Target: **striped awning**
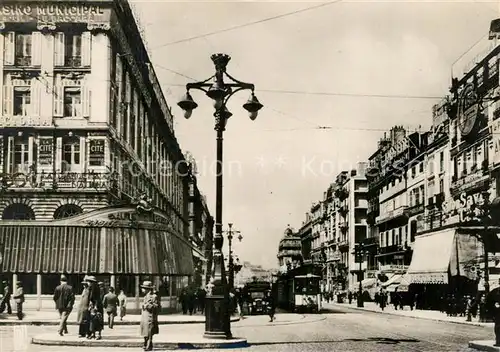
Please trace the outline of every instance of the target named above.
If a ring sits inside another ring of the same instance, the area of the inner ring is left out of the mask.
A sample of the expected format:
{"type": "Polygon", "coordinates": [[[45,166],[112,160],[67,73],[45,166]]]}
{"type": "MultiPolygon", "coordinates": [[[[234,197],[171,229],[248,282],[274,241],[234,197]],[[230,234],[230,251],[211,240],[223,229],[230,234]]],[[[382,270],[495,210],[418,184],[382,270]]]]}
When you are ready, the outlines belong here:
{"type": "Polygon", "coordinates": [[[125,274],[176,275],[193,275],[193,267],[192,248],[187,241],[167,231],[161,230],[115,227],[107,227],[32,225],[9,225],[0,227],[0,241],[3,272],[22,273],[61,273],[98,274],[102,273],[125,274]]]}

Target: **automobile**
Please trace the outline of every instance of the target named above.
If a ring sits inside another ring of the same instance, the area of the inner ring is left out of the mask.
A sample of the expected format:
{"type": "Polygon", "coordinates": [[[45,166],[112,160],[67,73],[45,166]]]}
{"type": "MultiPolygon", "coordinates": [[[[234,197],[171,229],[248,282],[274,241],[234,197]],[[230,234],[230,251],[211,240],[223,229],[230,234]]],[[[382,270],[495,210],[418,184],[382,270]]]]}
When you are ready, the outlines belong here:
{"type": "Polygon", "coordinates": [[[264,299],[264,292],[261,292],[258,291],[254,292],[250,292],[250,298],[249,311],[250,315],[262,314],[266,314],[267,312],[267,303],[264,299]]]}

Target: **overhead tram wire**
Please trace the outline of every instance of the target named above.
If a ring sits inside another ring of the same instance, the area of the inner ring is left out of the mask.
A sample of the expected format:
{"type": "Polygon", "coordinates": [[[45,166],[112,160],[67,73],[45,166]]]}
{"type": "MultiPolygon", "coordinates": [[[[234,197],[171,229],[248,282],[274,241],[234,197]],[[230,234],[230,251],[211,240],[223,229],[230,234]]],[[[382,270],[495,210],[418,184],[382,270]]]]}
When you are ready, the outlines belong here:
{"type": "Polygon", "coordinates": [[[282,14],[273,16],[259,20],[229,27],[224,29],[217,30],[203,34],[198,35],[160,45],[151,49],[154,50],[173,45],[194,40],[206,37],[239,29],[258,24],[263,23],[282,18],[313,10],[327,6],[342,2],[344,0],[336,0],[316,5],[282,14]]]}

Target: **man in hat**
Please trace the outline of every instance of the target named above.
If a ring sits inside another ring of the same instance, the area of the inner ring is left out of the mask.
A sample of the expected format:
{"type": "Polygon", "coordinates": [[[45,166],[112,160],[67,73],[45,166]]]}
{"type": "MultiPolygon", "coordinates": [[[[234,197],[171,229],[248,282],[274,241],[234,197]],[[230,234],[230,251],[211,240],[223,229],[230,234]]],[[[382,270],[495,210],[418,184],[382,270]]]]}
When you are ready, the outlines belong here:
{"type": "Polygon", "coordinates": [[[19,320],[22,320],[24,316],[23,311],[23,304],[25,300],[24,295],[23,289],[21,280],[20,282],[19,280],[16,285],[16,291],[13,297],[14,301],[15,301],[16,305],[17,316],[19,320]]]}
{"type": "Polygon", "coordinates": [[[54,300],[57,310],[59,314],[60,320],[58,332],[60,336],[68,333],[67,324],[67,320],[74,306],[75,298],[72,286],[68,285],[66,276],[61,275],[60,281],[60,285],[57,286],[54,292],[53,300],[54,300]]]}
{"type": "Polygon", "coordinates": [[[141,319],[140,325],[141,335],[144,339],[144,351],[153,351],[153,335],[157,334],[159,333],[158,320],[158,313],[159,309],[158,298],[155,293],[155,289],[151,281],[144,281],[141,287],[142,291],[146,293],[143,300],[141,319]]]}
{"type": "Polygon", "coordinates": [[[2,313],[6,307],[7,308],[7,312],[8,314],[12,314],[12,310],[10,301],[11,297],[11,290],[8,281],[4,281],[2,282],[3,286],[3,297],[0,303],[1,311],[2,313]]]}

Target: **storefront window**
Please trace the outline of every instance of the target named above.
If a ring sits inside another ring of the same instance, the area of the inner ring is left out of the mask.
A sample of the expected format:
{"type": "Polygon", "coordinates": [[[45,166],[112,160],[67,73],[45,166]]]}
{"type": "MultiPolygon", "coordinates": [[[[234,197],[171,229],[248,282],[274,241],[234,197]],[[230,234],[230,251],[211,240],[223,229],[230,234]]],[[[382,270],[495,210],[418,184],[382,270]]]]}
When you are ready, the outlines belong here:
{"type": "Polygon", "coordinates": [[[45,295],[51,295],[54,293],[55,289],[60,283],[60,274],[42,274],[42,294],[45,295]]]}
{"type": "Polygon", "coordinates": [[[133,275],[117,275],[115,279],[115,286],[116,292],[123,290],[125,294],[129,297],[135,297],[135,276],[133,275]]]}

